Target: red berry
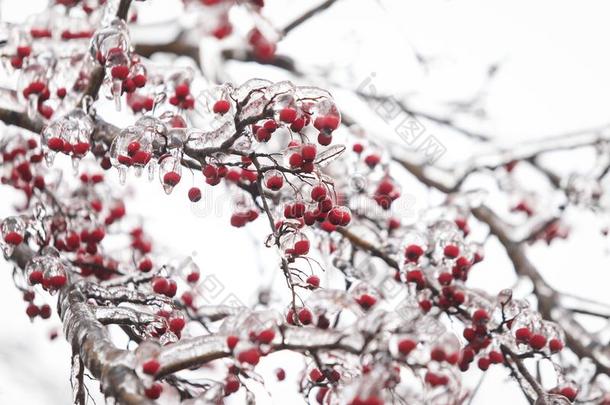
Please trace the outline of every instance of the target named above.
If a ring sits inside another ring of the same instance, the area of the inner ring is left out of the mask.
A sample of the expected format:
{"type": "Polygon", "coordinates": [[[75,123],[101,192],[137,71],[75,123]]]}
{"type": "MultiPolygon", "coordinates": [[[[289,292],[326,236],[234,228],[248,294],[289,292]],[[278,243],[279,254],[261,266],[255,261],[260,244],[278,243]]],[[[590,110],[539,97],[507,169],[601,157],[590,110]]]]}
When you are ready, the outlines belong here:
{"type": "Polygon", "coordinates": [[[20,58],[24,58],[29,56],[31,53],[31,47],[29,46],[18,46],[17,49],[17,54],[20,58]]]}
{"type": "Polygon", "coordinates": [[[258,128],[256,132],[256,139],[260,142],[266,142],[270,140],[271,138],[271,133],[265,128],[258,128]]]}
{"type": "Polygon", "coordinates": [[[310,371],[309,376],[310,380],[314,382],[320,382],[324,380],[324,374],[317,368],[315,368],[310,371]]]}
{"type": "Polygon", "coordinates": [[[169,297],[174,297],[177,291],[177,285],[175,281],[173,280],[168,280],[168,287],[164,294],[169,297]]]}
{"type": "Polygon", "coordinates": [[[313,201],[319,202],[325,199],[327,195],[327,191],[325,186],[320,184],[315,186],[314,186],[311,191],[311,197],[313,201]]]}
{"type": "Polygon", "coordinates": [[[529,342],[530,336],[531,338],[531,333],[530,329],[526,327],[522,327],[522,328],[517,329],[515,333],[515,336],[518,341],[525,342],[529,342]]]}
{"type": "Polygon", "coordinates": [[[367,310],[374,306],[377,300],[375,297],[369,294],[362,294],[357,300],[358,304],[364,309],[367,310]]]}
{"type": "Polygon", "coordinates": [[[492,364],[499,364],[504,362],[504,358],[501,352],[494,350],[490,352],[489,353],[489,358],[492,364]]]}
{"type": "Polygon", "coordinates": [[[316,288],[319,287],[320,283],[320,280],[318,276],[314,275],[310,276],[309,276],[306,281],[309,285],[316,288]]]}
{"type": "Polygon", "coordinates": [[[563,348],[563,344],[561,340],[557,339],[551,339],[549,342],[549,348],[553,354],[554,353],[561,351],[563,348]]]}
{"type": "Polygon", "coordinates": [[[56,275],[51,277],[49,280],[49,284],[52,288],[57,289],[58,289],[65,285],[67,280],[66,276],[59,274],[61,275],[56,275]]]}
{"type": "Polygon", "coordinates": [[[416,262],[423,254],[424,252],[422,248],[420,246],[412,244],[408,246],[405,250],[405,256],[408,260],[412,262],[416,262]]]}
{"type": "Polygon", "coordinates": [[[443,272],[438,276],[438,280],[441,285],[448,285],[452,282],[453,278],[452,274],[447,272],[443,272]]]}
{"type": "Polygon", "coordinates": [[[226,340],[227,344],[230,350],[233,350],[239,341],[239,338],[236,336],[230,335],[232,336],[228,336],[226,340]]]}
{"type": "Polygon", "coordinates": [[[139,75],[135,75],[132,79],[136,87],[140,88],[145,86],[147,80],[146,76],[142,74],[137,74],[139,75]]]}
{"type": "Polygon", "coordinates": [[[416,346],[417,344],[414,340],[408,339],[402,339],[398,344],[398,349],[400,353],[404,355],[408,355],[416,346]]]}
{"type": "Polygon", "coordinates": [[[444,361],[446,357],[446,353],[445,352],[442,348],[436,347],[431,350],[431,351],[430,355],[432,360],[434,360],[438,362],[440,362],[444,361]]]}
{"type": "Polygon", "coordinates": [[[311,324],[312,320],[313,320],[313,316],[310,310],[306,308],[304,308],[298,311],[298,318],[301,323],[301,324],[306,325],[311,324]]]}
{"type": "Polygon", "coordinates": [[[74,144],[72,149],[74,154],[78,156],[80,156],[84,155],[89,151],[90,145],[89,143],[85,142],[79,142],[75,144],[74,144]]]}
{"type": "Polygon", "coordinates": [[[150,359],[143,363],[142,368],[142,369],[145,374],[154,375],[156,374],[160,367],[160,363],[155,359],[150,359]]]}
{"type": "Polygon", "coordinates": [[[150,399],[155,400],[159,398],[162,392],[162,385],[156,382],[151,385],[151,387],[145,389],[145,393],[146,397],[150,399]]]}
{"type": "Polygon", "coordinates": [[[297,112],[295,109],[286,107],[288,108],[286,108],[282,109],[279,114],[279,119],[283,122],[287,123],[291,123],[295,121],[297,117],[297,112]]]}
{"type": "Polygon", "coordinates": [[[331,224],[336,225],[340,225],[342,221],[343,216],[343,212],[340,207],[335,207],[330,210],[328,216],[328,220],[331,224]]]}
{"type": "Polygon", "coordinates": [[[482,357],[478,359],[478,367],[482,370],[484,371],[488,369],[490,364],[490,360],[488,358],[482,357]]]}
{"type": "Polygon", "coordinates": [[[318,135],[317,140],[319,144],[323,146],[327,146],[331,144],[332,140],[332,136],[331,135],[320,132],[318,135]]]}
{"type": "Polygon", "coordinates": [[[577,395],[577,391],[574,388],[570,387],[563,387],[559,392],[559,393],[567,398],[571,401],[574,401],[577,395]]]}
{"type": "Polygon", "coordinates": [[[289,165],[293,168],[297,168],[302,166],[303,162],[303,160],[301,154],[294,152],[296,153],[292,153],[289,158],[289,165]]]}
{"type": "Polygon", "coordinates": [[[474,323],[479,324],[484,324],[488,322],[490,318],[488,313],[486,310],[482,309],[477,309],[473,314],[472,319],[474,323]]]}
{"type": "Polygon", "coordinates": [[[181,178],[180,174],[174,171],[172,171],[167,173],[163,176],[163,180],[164,184],[168,185],[173,187],[174,186],[178,184],[181,178]]]}
{"type": "Polygon", "coordinates": [[[379,156],[375,154],[370,155],[366,156],[364,161],[366,165],[370,167],[370,168],[374,168],[380,161],[381,160],[379,156]]]}
{"type": "Polygon", "coordinates": [[[296,242],[293,249],[294,253],[294,255],[305,255],[309,252],[310,244],[308,240],[301,240],[297,242],[296,242]]]}
{"type": "Polygon", "coordinates": [[[458,246],[450,244],[450,245],[445,246],[444,250],[444,254],[447,258],[454,259],[458,257],[459,256],[460,250],[458,246]]]}
{"type": "Polygon", "coordinates": [[[129,69],[128,66],[124,65],[118,65],[111,68],[111,75],[113,78],[122,80],[126,79],[129,73],[129,69]]]}
{"type": "Polygon", "coordinates": [[[153,280],[153,291],[158,294],[166,294],[164,293],[168,290],[169,284],[169,283],[167,279],[162,277],[158,277],[153,280]]]}
{"type": "Polygon", "coordinates": [[[239,380],[236,376],[232,375],[229,375],[225,381],[225,385],[224,389],[225,395],[229,395],[239,390],[240,384],[239,380]]]}
{"type": "Polygon", "coordinates": [[[280,190],[282,188],[283,184],[283,176],[279,175],[273,175],[268,178],[266,182],[266,187],[274,191],[280,190]]]}
{"type": "Polygon", "coordinates": [[[148,258],[143,258],[138,265],[139,270],[143,272],[147,272],[151,270],[153,266],[153,265],[152,261],[148,258]]]}
{"type": "Polygon", "coordinates": [[[179,333],[184,327],[186,323],[184,319],[180,317],[176,317],[178,318],[173,318],[169,320],[169,327],[171,331],[175,333],[179,333]]]}
{"type": "Polygon", "coordinates": [[[190,201],[194,202],[198,202],[201,198],[202,197],[201,190],[197,187],[193,187],[189,189],[188,193],[188,197],[190,201]]]}
{"type": "Polygon", "coordinates": [[[17,245],[21,244],[23,240],[23,236],[16,232],[12,231],[7,233],[4,236],[4,240],[9,244],[13,245],[17,245]]]}
{"type": "Polygon", "coordinates": [[[52,150],[55,151],[59,151],[63,150],[64,144],[64,140],[58,137],[50,137],[47,142],[47,146],[52,150]]]}
{"type": "Polygon", "coordinates": [[[47,304],[43,304],[39,309],[39,314],[41,318],[46,319],[50,318],[52,312],[51,307],[47,304]]]}
{"type": "Polygon", "coordinates": [[[198,281],[200,277],[200,273],[195,271],[190,273],[187,276],[187,282],[192,283],[194,283],[198,281]]]}
{"type": "Polygon", "coordinates": [[[279,382],[285,380],[286,374],[284,370],[285,369],[280,368],[276,370],[276,376],[279,382]]]}
{"type": "Polygon", "coordinates": [[[312,162],[315,158],[317,153],[316,146],[313,144],[305,144],[307,145],[303,145],[301,149],[301,153],[303,161],[308,162],[312,162]]]}
{"type": "Polygon", "coordinates": [[[214,113],[223,114],[227,113],[230,109],[230,105],[229,101],[225,100],[219,100],[214,104],[213,109],[214,113]]]}
{"type": "Polygon", "coordinates": [[[272,342],[275,336],[275,333],[273,329],[266,329],[259,333],[257,337],[260,342],[266,344],[268,344],[272,342]]]}
{"type": "Polygon", "coordinates": [[[540,350],[544,347],[546,346],[547,340],[545,336],[540,334],[534,334],[530,337],[529,342],[530,346],[535,350],[540,350]]]}
{"type": "Polygon", "coordinates": [[[257,365],[260,359],[260,353],[257,348],[252,348],[247,350],[246,350],[239,353],[237,357],[238,361],[242,363],[246,363],[250,364],[254,366],[257,365]]]}
{"type": "Polygon", "coordinates": [[[43,281],[43,273],[40,271],[33,271],[29,276],[29,280],[30,284],[34,285],[39,284],[43,281]]]}
{"type": "MultiPolygon", "coordinates": [[[[17,56],[12,56],[10,59],[11,64],[13,68],[17,69],[21,68],[23,63],[23,59],[21,57],[17,56]]],[[[27,97],[29,96],[29,93],[26,88],[24,91],[24,96],[27,97]]]]}
{"type": "Polygon", "coordinates": [[[27,313],[28,317],[32,318],[36,317],[39,313],[39,309],[35,304],[31,303],[27,306],[26,311],[26,315],[27,313]]]}
{"type": "Polygon", "coordinates": [[[187,97],[190,93],[189,85],[187,83],[184,83],[177,85],[175,89],[175,93],[176,97],[183,99],[187,97]]]}

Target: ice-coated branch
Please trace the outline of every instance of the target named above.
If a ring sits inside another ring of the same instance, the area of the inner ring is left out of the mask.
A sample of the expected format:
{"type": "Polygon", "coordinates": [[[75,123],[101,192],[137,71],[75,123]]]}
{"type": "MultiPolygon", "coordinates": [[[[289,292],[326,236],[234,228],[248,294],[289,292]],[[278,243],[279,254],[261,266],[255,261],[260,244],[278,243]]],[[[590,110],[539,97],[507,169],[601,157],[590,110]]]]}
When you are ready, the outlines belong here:
{"type": "MultiPolygon", "coordinates": [[[[108,397],[113,397],[122,404],[129,405],[146,405],[153,403],[143,395],[144,387],[134,371],[135,358],[131,352],[119,349],[113,344],[106,329],[96,318],[96,313],[87,305],[85,296],[80,289],[82,284],[67,284],[61,291],[58,303],[59,313],[63,323],[65,335],[73,350],[93,376],[99,380],[104,394],[108,397]]],[[[36,254],[24,244],[15,248],[11,258],[22,271],[36,254]]]]}
{"type": "MultiPolygon", "coordinates": [[[[610,375],[610,365],[601,361],[589,333],[582,329],[569,312],[560,307],[560,294],[545,281],[536,268],[527,257],[524,244],[519,241],[512,240],[509,231],[501,219],[488,207],[484,205],[472,209],[472,214],[480,221],[488,226],[491,234],[497,238],[504,248],[517,274],[531,280],[534,285],[534,293],[538,300],[538,307],[544,318],[558,322],[565,330],[567,344],[574,353],[582,358],[590,358],[596,365],[598,372],[610,375]]],[[[405,159],[397,161],[421,182],[426,185],[445,193],[452,193],[453,189],[427,175],[425,167],[413,164],[405,159]]],[[[587,143],[593,140],[588,136],[587,143]]]]}

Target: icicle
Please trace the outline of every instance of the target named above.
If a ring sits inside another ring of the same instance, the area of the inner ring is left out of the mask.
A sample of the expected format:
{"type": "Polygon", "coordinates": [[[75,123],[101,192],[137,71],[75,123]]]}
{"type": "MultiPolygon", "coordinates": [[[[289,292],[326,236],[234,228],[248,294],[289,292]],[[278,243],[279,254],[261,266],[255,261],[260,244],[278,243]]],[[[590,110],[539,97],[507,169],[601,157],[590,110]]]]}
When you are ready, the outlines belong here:
{"type": "Polygon", "coordinates": [[[112,82],[111,92],[113,96],[116,111],[121,111],[121,100],[122,84],[122,80],[118,79],[113,79],[112,82]]]}
{"type": "Polygon", "coordinates": [[[38,106],[38,96],[31,95],[28,97],[27,104],[27,115],[30,120],[35,120],[36,118],[38,106]]]}
{"type": "Polygon", "coordinates": [[[127,172],[127,168],[122,166],[120,167],[118,167],[119,181],[121,185],[125,185],[126,181],[127,172]]]}

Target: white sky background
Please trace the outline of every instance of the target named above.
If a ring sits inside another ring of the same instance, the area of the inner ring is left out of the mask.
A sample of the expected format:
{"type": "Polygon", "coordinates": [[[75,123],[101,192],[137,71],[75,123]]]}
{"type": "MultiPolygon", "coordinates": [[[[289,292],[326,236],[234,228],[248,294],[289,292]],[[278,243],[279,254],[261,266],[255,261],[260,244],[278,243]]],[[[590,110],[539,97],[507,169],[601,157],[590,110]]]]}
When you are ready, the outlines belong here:
{"type": "MultiPolygon", "coordinates": [[[[608,49],[610,4],[606,1],[468,1],[340,0],[337,4],[290,34],[279,46],[278,52],[294,57],[302,70],[310,73],[322,88],[324,79],[338,86],[354,88],[374,71],[376,86],[384,93],[398,97],[409,95],[409,106],[440,114],[450,111],[450,104],[471,99],[480,89],[490,64],[501,64],[496,78],[484,90],[485,119],[462,115],[458,121],[473,130],[493,135],[506,146],[548,135],[610,123],[608,109],[610,94],[610,56],[608,49]],[[414,49],[430,61],[426,71],[415,59],[414,49]]],[[[274,265],[274,252],[262,248],[259,235],[266,235],[267,225],[262,219],[238,231],[228,225],[228,199],[218,190],[203,186],[205,207],[192,208],[185,195],[193,180],[187,174],[171,196],[164,195],[159,184],[133,179],[128,183],[138,191],[128,209],[143,216],[145,227],[156,239],[158,248],[171,259],[198,252],[196,259],[205,275],[214,274],[227,287],[223,295],[234,293],[247,303],[255,302],[257,292],[251,287],[260,283],[263,268],[274,265]]],[[[29,322],[19,293],[12,285],[9,265],[0,261],[0,307],[5,308],[4,327],[0,329],[0,404],[28,405],[69,403],[69,349],[62,337],[50,343],[46,335],[57,322],[29,322]]],[[[549,248],[539,244],[530,249],[530,256],[541,271],[559,291],[568,291],[610,303],[607,293],[607,246],[599,234],[599,221],[588,213],[568,212],[574,232],[570,241],[558,241],[549,248]],[[587,251],[586,258],[573,253],[587,251]],[[578,277],[566,277],[577,269],[578,277]]],[[[486,248],[487,260],[473,270],[469,284],[493,292],[514,285],[515,279],[498,245],[492,241],[486,248]]],[[[519,404],[525,402],[514,384],[503,384],[507,372],[494,366],[473,404],[519,404]]],[[[458,134],[425,122],[427,130],[442,140],[448,151],[437,163],[447,167],[477,153],[477,147],[458,134]]],[[[283,356],[280,361],[287,366],[288,381],[268,386],[275,400],[262,397],[260,404],[296,404],[294,380],[300,360],[283,356]]],[[[268,0],[267,17],[279,27],[319,2],[308,0],[268,0]]],[[[400,142],[387,126],[350,97],[335,88],[341,108],[349,110],[369,124],[371,134],[400,142]]],[[[0,0],[2,21],[15,21],[45,5],[46,1],[0,0]]],[[[414,201],[408,220],[436,199],[410,178],[404,177],[403,193],[414,201]]],[[[237,83],[252,77],[281,78],[282,71],[234,63],[227,72],[237,83]]],[[[153,0],[137,6],[148,8],[140,15],[160,20],[176,9],[177,1],[153,0]]],[[[548,162],[560,169],[586,170],[591,156],[585,151],[568,160],[562,155],[548,162]]],[[[270,382],[276,362],[270,356],[257,368],[270,382]]],[[[10,213],[6,188],[1,191],[0,218],[10,213]]],[[[227,403],[243,403],[243,396],[234,396],[227,403]]],[[[467,381],[476,383],[478,374],[475,370],[467,381]]],[[[265,272],[265,283],[272,282],[265,272]]],[[[485,235],[477,229],[473,235],[485,235]]],[[[279,278],[274,285],[282,287],[279,278]]]]}

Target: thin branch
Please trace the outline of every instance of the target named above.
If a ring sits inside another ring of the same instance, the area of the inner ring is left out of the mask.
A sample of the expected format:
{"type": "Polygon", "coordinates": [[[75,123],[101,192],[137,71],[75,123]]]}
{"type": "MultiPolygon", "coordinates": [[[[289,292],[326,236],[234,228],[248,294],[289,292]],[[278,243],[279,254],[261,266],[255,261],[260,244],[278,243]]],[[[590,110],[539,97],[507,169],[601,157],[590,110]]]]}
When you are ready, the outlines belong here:
{"type": "Polygon", "coordinates": [[[326,0],[319,5],[313,8],[294,20],[283,28],[281,31],[284,36],[319,13],[329,8],[338,1],[336,0],[326,0]]]}

